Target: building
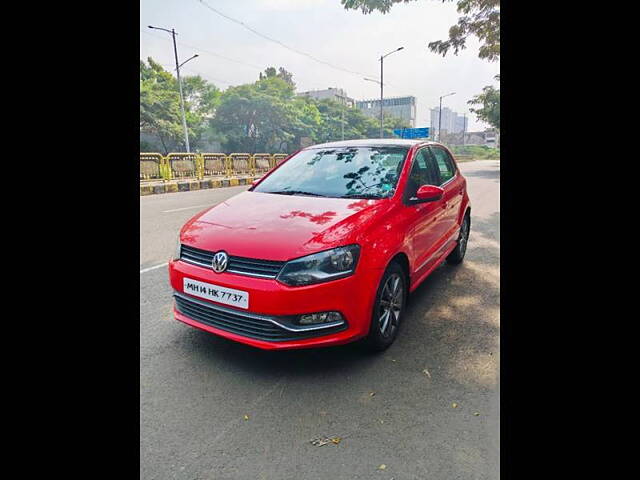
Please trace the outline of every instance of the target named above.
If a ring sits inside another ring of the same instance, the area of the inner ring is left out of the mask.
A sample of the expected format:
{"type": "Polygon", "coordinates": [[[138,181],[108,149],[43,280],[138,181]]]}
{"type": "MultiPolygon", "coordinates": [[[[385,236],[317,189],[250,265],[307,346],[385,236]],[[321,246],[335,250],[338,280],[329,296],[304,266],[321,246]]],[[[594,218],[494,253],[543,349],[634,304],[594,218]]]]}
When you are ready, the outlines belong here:
{"type": "MultiPolygon", "coordinates": [[[[413,128],[415,128],[416,122],[416,97],[412,96],[400,97],[385,98],[383,102],[383,114],[393,116],[401,119],[405,121],[413,128]]],[[[368,100],[356,101],[356,107],[362,111],[367,116],[378,119],[380,118],[380,99],[368,100]]]]}
{"type": "Polygon", "coordinates": [[[351,108],[355,106],[355,100],[349,97],[346,92],[340,88],[330,87],[324,90],[313,90],[302,92],[297,93],[298,96],[305,96],[316,99],[321,100],[326,99],[330,99],[343,104],[351,108]]]}
{"type": "Polygon", "coordinates": [[[459,133],[466,132],[468,128],[468,118],[459,115],[447,107],[442,107],[442,121],[440,125],[439,116],[440,110],[438,106],[434,108],[430,109],[431,124],[431,128],[434,135],[437,135],[439,127],[441,128],[443,134],[448,133],[459,133]]]}

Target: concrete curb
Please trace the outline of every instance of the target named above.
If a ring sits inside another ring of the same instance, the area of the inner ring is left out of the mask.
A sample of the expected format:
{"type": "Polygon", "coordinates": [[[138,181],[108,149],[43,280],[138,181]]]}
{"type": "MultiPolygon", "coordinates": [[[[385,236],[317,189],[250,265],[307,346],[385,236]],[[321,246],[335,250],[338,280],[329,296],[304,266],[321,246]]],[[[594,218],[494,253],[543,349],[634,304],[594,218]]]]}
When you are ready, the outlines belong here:
{"type": "Polygon", "coordinates": [[[260,175],[253,177],[212,178],[199,180],[195,179],[178,180],[174,180],[166,182],[145,182],[140,185],[140,196],[189,191],[208,189],[220,188],[232,186],[247,185],[260,178],[260,175]]]}

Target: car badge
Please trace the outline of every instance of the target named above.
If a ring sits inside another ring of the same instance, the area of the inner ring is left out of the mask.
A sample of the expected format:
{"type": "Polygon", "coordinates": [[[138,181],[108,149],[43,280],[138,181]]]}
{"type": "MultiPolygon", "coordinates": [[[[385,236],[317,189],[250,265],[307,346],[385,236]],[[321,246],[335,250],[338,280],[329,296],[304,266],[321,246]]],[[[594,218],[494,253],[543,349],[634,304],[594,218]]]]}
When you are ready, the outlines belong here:
{"type": "Polygon", "coordinates": [[[212,268],[216,273],[220,273],[224,272],[227,268],[228,264],[228,256],[226,252],[220,251],[215,254],[212,261],[212,268]]]}

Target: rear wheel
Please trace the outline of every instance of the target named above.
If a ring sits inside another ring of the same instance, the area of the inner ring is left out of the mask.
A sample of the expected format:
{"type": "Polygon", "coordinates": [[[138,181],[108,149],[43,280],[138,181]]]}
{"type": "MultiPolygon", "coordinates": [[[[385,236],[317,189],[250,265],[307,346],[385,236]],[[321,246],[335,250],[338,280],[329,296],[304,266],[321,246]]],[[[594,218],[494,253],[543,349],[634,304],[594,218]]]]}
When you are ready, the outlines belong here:
{"type": "Polygon", "coordinates": [[[372,316],[369,334],[366,338],[364,344],[370,351],[383,351],[392,344],[397,336],[406,304],[407,290],[406,274],[400,265],[394,262],[387,267],[378,288],[372,316]]]}
{"type": "Polygon", "coordinates": [[[466,251],[470,230],[470,217],[469,213],[466,213],[463,221],[461,226],[456,248],[449,254],[446,260],[449,264],[459,264],[463,261],[466,251]]]}

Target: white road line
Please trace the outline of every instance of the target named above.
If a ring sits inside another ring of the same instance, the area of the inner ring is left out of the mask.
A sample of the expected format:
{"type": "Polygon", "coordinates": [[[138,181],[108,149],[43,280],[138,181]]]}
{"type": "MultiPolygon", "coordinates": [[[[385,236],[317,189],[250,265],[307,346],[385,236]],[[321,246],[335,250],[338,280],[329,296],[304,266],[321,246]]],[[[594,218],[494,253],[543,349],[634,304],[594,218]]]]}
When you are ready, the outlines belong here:
{"type": "Polygon", "coordinates": [[[169,262],[165,262],[165,263],[151,267],[144,269],[140,270],[140,274],[163,267],[167,266],[169,262]]]}
{"type": "Polygon", "coordinates": [[[199,205],[187,207],[180,208],[163,211],[160,213],[169,213],[181,211],[191,209],[206,207],[212,205],[210,204],[202,204],[204,205],[199,205]]]}

